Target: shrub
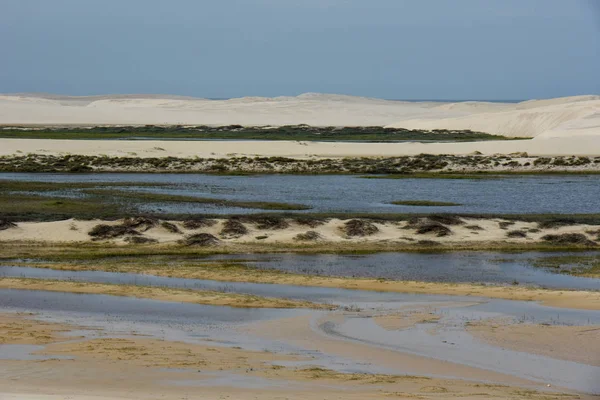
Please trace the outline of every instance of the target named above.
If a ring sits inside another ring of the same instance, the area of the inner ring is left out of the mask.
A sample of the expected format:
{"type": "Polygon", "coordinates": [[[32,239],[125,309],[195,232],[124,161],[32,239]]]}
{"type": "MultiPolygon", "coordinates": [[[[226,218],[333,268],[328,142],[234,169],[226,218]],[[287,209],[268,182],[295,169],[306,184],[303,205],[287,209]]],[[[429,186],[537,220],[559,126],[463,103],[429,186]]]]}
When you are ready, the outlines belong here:
{"type": "Polygon", "coordinates": [[[202,246],[202,247],[218,245],[220,241],[213,235],[206,233],[201,233],[197,234],[191,235],[179,242],[187,246],[202,246]]]}
{"type": "Polygon", "coordinates": [[[275,216],[270,216],[266,217],[252,217],[253,222],[258,229],[269,230],[278,230],[285,229],[289,227],[289,223],[283,218],[275,216]]]}
{"type": "Polygon", "coordinates": [[[359,237],[370,236],[380,231],[373,223],[366,221],[358,219],[353,219],[345,223],[343,230],[347,236],[361,236],[359,237]]]}
{"type": "Polygon", "coordinates": [[[538,222],[538,228],[543,229],[556,229],[560,227],[576,225],[577,223],[575,220],[567,218],[557,218],[559,219],[555,219],[544,221],[538,222]]]}
{"type": "Polygon", "coordinates": [[[127,237],[123,240],[131,244],[148,244],[155,243],[159,242],[156,239],[143,236],[129,236],[131,237],[127,237]]]}
{"type": "Polygon", "coordinates": [[[441,243],[431,240],[418,240],[416,244],[420,246],[437,246],[441,245],[441,243]]]}
{"type": "Polygon", "coordinates": [[[437,237],[442,237],[447,236],[452,234],[451,229],[440,223],[436,222],[431,222],[427,223],[422,223],[417,229],[416,234],[429,234],[431,233],[436,234],[437,237]]]}
{"type": "Polygon", "coordinates": [[[303,226],[307,226],[311,228],[315,228],[319,226],[323,225],[327,222],[325,220],[309,217],[297,217],[293,220],[298,224],[303,226]]]}
{"type": "Polygon", "coordinates": [[[101,224],[96,226],[87,234],[95,239],[107,239],[120,237],[128,235],[136,235],[134,236],[142,235],[137,231],[129,226],[123,225],[115,225],[113,226],[104,224],[101,224]]]}
{"type": "Polygon", "coordinates": [[[307,232],[299,234],[294,237],[294,240],[301,241],[316,241],[322,238],[320,234],[318,232],[314,231],[307,231],[307,232]]]}
{"type": "Polygon", "coordinates": [[[0,220],[0,231],[9,229],[14,228],[18,227],[17,226],[16,224],[7,220],[0,220]]]}
{"type": "Polygon", "coordinates": [[[219,235],[224,238],[238,238],[248,233],[248,229],[237,219],[228,219],[223,225],[223,227],[219,235]]]}
{"type": "Polygon", "coordinates": [[[547,242],[555,244],[578,244],[588,246],[595,246],[596,244],[592,241],[587,238],[584,234],[578,233],[567,233],[563,234],[549,234],[542,237],[541,239],[547,242]]]}
{"type": "Polygon", "coordinates": [[[499,227],[504,230],[505,230],[510,226],[514,225],[516,223],[513,221],[501,221],[503,222],[499,222],[499,227]]]}
{"type": "Polygon", "coordinates": [[[525,238],[527,237],[527,233],[523,231],[517,230],[513,230],[508,232],[507,232],[506,236],[509,238],[525,238]]]}
{"type": "Polygon", "coordinates": [[[470,230],[473,231],[481,231],[485,230],[485,229],[478,225],[467,225],[469,226],[465,226],[465,228],[470,230]]]}
{"type": "Polygon", "coordinates": [[[166,221],[161,223],[161,227],[172,233],[181,233],[180,229],[174,224],[166,221]]]}
{"type": "Polygon", "coordinates": [[[442,224],[449,225],[460,225],[464,224],[464,222],[460,217],[453,215],[439,214],[435,214],[433,215],[429,215],[427,218],[428,220],[442,224]]]}
{"type": "Polygon", "coordinates": [[[142,216],[138,216],[136,217],[129,217],[124,219],[123,225],[132,228],[137,229],[144,232],[158,225],[159,221],[154,218],[142,216]]]}
{"type": "Polygon", "coordinates": [[[217,222],[215,220],[206,218],[197,218],[193,219],[187,220],[183,222],[183,227],[186,229],[193,230],[202,228],[206,227],[210,227],[214,226],[217,222]]]}

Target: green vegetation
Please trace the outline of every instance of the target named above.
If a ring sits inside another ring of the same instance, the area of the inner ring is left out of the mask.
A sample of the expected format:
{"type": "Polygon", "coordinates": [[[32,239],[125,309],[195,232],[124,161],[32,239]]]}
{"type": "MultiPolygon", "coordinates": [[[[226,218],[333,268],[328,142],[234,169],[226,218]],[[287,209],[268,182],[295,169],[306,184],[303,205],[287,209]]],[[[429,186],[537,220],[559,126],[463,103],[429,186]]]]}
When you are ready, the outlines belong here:
{"type": "MultiPolygon", "coordinates": [[[[72,218],[87,219],[99,218],[104,219],[116,219],[139,213],[138,207],[149,203],[172,204],[184,203],[189,204],[209,204],[221,207],[230,207],[282,211],[307,210],[311,207],[297,204],[270,202],[240,201],[133,191],[124,188],[133,189],[140,187],[168,187],[168,184],[126,183],[112,183],[105,185],[106,189],[98,189],[99,183],[79,183],[4,181],[0,181],[0,217],[18,220],[56,220],[72,218]]],[[[184,215],[170,214],[173,219],[183,219],[184,215]]],[[[167,213],[158,213],[164,217],[167,213]]]]}
{"type": "Polygon", "coordinates": [[[195,126],[191,127],[175,126],[148,126],[96,127],[65,127],[29,128],[7,127],[0,129],[0,138],[61,139],[102,139],[106,140],[127,139],[138,140],[142,139],[163,140],[269,140],[314,141],[358,141],[377,142],[398,141],[442,142],[526,139],[524,138],[511,138],[466,130],[413,130],[398,128],[387,128],[374,126],[368,127],[314,127],[306,125],[296,125],[276,127],[245,127],[237,125],[215,127],[211,126],[195,126]]]}
{"type": "Polygon", "coordinates": [[[151,203],[177,203],[200,204],[210,204],[225,207],[231,207],[255,209],[291,211],[312,209],[311,207],[303,205],[287,203],[267,202],[242,201],[211,198],[206,198],[191,196],[176,195],[157,193],[114,190],[97,189],[95,190],[84,190],[85,193],[92,194],[98,196],[107,196],[114,199],[118,198],[131,199],[138,202],[151,203]]]}
{"type": "Polygon", "coordinates": [[[399,201],[394,201],[390,203],[395,205],[418,206],[424,206],[428,207],[443,206],[461,206],[462,204],[451,202],[432,201],[426,200],[403,200],[399,201]]]}
{"type": "Polygon", "coordinates": [[[540,257],[529,260],[530,264],[536,267],[549,269],[558,273],[589,277],[600,278],[600,254],[596,254],[592,255],[566,255],[547,257],[540,257]]]}

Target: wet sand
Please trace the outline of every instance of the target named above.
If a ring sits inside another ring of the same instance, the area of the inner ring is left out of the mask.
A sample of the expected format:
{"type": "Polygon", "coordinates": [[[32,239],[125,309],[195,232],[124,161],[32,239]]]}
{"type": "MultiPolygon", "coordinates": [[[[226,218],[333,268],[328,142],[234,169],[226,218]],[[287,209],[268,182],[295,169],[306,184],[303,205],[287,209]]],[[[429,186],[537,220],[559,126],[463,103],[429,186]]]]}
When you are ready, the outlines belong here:
{"type": "Polygon", "coordinates": [[[468,325],[467,331],[477,339],[494,346],[532,353],[596,366],[600,366],[600,353],[594,350],[600,342],[600,326],[596,325],[586,326],[559,326],[522,323],[516,323],[512,321],[487,320],[468,325]]]}
{"type": "Polygon", "coordinates": [[[308,301],[296,301],[256,296],[252,295],[200,290],[170,289],[172,288],[125,285],[62,281],[56,280],[44,280],[21,278],[0,278],[0,289],[27,290],[37,290],[84,294],[100,294],[140,298],[176,302],[233,307],[246,308],[299,308],[326,309],[330,306],[313,303],[308,301]]]}
{"type": "MultiPolygon", "coordinates": [[[[468,380],[424,377],[402,374],[337,372],[327,368],[311,365],[316,360],[310,355],[277,354],[271,351],[250,351],[235,347],[223,347],[220,343],[200,345],[183,341],[161,340],[141,334],[115,337],[115,333],[92,327],[94,334],[83,338],[80,333],[89,331],[91,327],[32,321],[32,315],[2,314],[0,318],[0,332],[9,330],[13,333],[4,337],[7,343],[44,344],[45,348],[37,353],[50,357],[41,361],[0,360],[0,389],[8,398],[23,399],[38,393],[57,397],[47,399],[82,399],[99,394],[105,398],[139,399],[172,398],[223,398],[221,396],[243,400],[256,397],[274,399],[283,396],[290,399],[336,398],[371,399],[385,397],[438,398],[441,394],[466,399],[486,397],[537,398],[551,399],[578,398],[586,399],[590,396],[549,392],[547,387],[524,380],[451,364],[453,375],[467,374],[468,380]],[[58,356],[68,356],[74,359],[59,359],[58,356]],[[504,381],[506,385],[486,382],[504,381]],[[74,336],[65,336],[71,329],[74,336]]],[[[389,352],[323,338],[318,336],[310,348],[317,348],[326,342],[328,353],[363,357],[369,353],[368,361],[374,361],[382,357],[392,362],[389,352]]],[[[314,340],[310,325],[300,319],[272,321],[282,327],[271,332],[280,339],[289,334],[288,340],[301,337],[306,340],[314,340]]],[[[412,368],[422,368],[430,373],[449,373],[445,363],[397,353],[393,358],[393,364],[409,363],[412,368]]]]}

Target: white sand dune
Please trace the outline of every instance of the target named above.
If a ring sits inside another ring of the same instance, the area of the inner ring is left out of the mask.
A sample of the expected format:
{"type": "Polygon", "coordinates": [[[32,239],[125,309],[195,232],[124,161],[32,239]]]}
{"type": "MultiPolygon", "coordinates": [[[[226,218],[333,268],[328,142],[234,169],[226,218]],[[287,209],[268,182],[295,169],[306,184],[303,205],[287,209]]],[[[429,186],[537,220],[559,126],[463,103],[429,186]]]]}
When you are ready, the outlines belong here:
{"type": "Polygon", "coordinates": [[[469,109],[473,111],[469,115],[440,119],[424,118],[409,120],[403,120],[388,126],[393,127],[401,127],[413,129],[468,129],[512,137],[559,137],[563,136],[600,135],[600,99],[585,95],[585,99],[574,98],[556,99],[549,101],[539,101],[520,103],[512,106],[504,104],[500,105],[487,105],[479,103],[457,105],[462,110],[469,109]]]}
{"type": "Polygon", "coordinates": [[[351,96],[309,93],[294,97],[279,97],[273,98],[253,97],[225,100],[212,100],[179,96],[151,95],[127,95],[74,97],[42,94],[24,94],[0,95],[0,125],[113,125],[134,124],[228,125],[230,124],[272,126],[291,124],[307,124],[315,126],[383,126],[425,129],[469,129],[500,135],[525,137],[579,135],[600,135],[600,96],[578,96],[544,100],[533,100],[519,103],[463,102],[456,103],[392,101],[351,96]]]}
{"type": "Polygon", "coordinates": [[[476,150],[486,154],[520,152],[527,152],[533,155],[600,155],[600,96],[579,96],[542,100],[532,100],[518,103],[466,102],[453,103],[392,101],[349,96],[308,93],[295,97],[281,97],[273,98],[253,97],[225,100],[214,100],[177,96],[151,95],[127,95],[74,97],[42,94],[24,94],[0,95],[0,125],[77,125],[81,126],[102,125],[215,125],[278,126],[292,124],[306,124],[316,126],[383,126],[416,129],[466,129],[513,137],[529,137],[535,140],[474,143],[399,143],[389,144],[365,143],[231,142],[132,142],[120,141],[117,149],[112,141],[57,141],[0,139],[0,154],[29,153],[61,154],[67,152],[74,154],[143,155],[158,147],[166,149],[160,156],[178,156],[182,157],[240,155],[277,155],[293,157],[383,156],[406,155],[423,153],[438,154],[467,154],[476,150]]]}

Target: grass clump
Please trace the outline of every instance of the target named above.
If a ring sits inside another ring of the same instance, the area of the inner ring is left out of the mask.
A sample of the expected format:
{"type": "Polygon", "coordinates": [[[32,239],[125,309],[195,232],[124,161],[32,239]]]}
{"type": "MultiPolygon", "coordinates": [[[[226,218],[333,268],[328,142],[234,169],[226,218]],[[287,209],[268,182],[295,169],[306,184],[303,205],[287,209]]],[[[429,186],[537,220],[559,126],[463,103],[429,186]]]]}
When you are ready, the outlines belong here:
{"type": "Polygon", "coordinates": [[[432,214],[434,215],[429,215],[427,218],[429,221],[436,222],[441,224],[455,226],[462,225],[465,223],[464,222],[459,216],[446,214],[432,214]]]}
{"type": "Polygon", "coordinates": [[[500,229],[506,230],[509,227],[515,224],[515,222],[513,221],[502,221],[498,223],[500,224],[499,225],[500,229]]]}
{"type": "Polygon", "coordinates": [[[461,206],[462,204],[451,202],[432,201],[424,200],[402,200],[398,201],[394,201],[390,203],[395,205],[418,206],[429,207],[444,206],[461,206]]]}
{"type": "Polygon", "coordinates": [[[218,245],[221,242],[218,238],[211,234],[205,233],[201,233],[188,236],[183,240],[179,243],[189,246],[198,246],[205,247],[218,245]]]}
{"type": "Polygon", "coordinates": [[[231,218],[224,222],[223,227],[219,235],[223,238],[238,238],[245,235],[249,232],[245,225],[241,223],[238,219],[231,218]]]}
{"type": "Polygon", "coordinates": [[[168,222],[165,221],[160,224],[162,228],[163,228],[172,233],[178,233],[176,234],[182,233],[180,229],[175,224],[168,222]]]}
{"type": "Polygon", "coordinates": [[[478,225],[467,225],[469,226],[465,226],[465,228],[470,230],[473,231],[482,231],[486,230],[482,227],[478,225]]]}
{"type": "Polygon", "coordinates": [[[276,216],[260,216],[256,217],[246,217],[255,224],[257,229],[266,230],[280,230],[285,229],[289,227],[289,223],[283,218],[276,216]]]}
{"type": "Polygon", "coordinates": [[[298,217],[294,218],[294,220],[298,225],[305,226],[312,228],[315,228],[324,225],[326,222],[326,220],[312,217],[306,217],[302,216],[304,217],[298,217]]]}
{"type": "Polygon", "coordinates": [[[514,230],[507,232],[506,236],[509,238],[526,238],[527,236],[527,232],[519,230],[514,230]]]}
{"type": "Polygon", "coordinates": [[[159,221],[155,218],[143,216],[137,216],[135,217],[129,217],[124,219],[123,224],[125,226],[144,232],[155,227],[159,224],[159,221]]]}
{"type": "Polygon", "coordinates": [[[576,223],[578,222],[573,219],[567,218],[560,218],[556,219],[552,219],[538,222],[538,228],[541,229],[555,229],[566,226],[572,226],[578,224],[576,223]]]}
{"type": "Polygon", "coordinates": [[[121,237],[128,235],[138,236],[142,234],[128,225],[111,225],[101,224],[97,225],[88,232],[88,235],[96,240],[109,239],[121,237]]]}
{"type": "Polygon", "coordinates": [[[344,224],[343,230],[346,235],[352,237],[359,237],[370,236],[375,234],[380,231],[374,224],[368,221],[363,220],[359,219],[352,219],[344,224]]]}
{"type": "Polygon", "coordinates": [[[204,218],[200,217],[202,218],[196,218],[183,221],[182,225],[186,229],[190,230],[194,230],[213,226],[217,223],[214,219],[204,218]]]}
{"type": "Polygon", "coordinates": [[[299,241],[316,241],[321,239],[322,238],[320,234],[318,232],[314,231],[306,231],[308,232],[297,234],[294,238],[294,240],[299,241]]]}
{"type": "Polygon", "coordinates": [[[441,243],[431,240],[420,240],[416,242],[417,245],[426,247],[430,247],[437,246],[441,245],[441,243]]]}
{"type": "Polygon", "coordinates": [[[17,226],[16,224],[7,220],[0,220],[0,231],[9,229],[14,228],[18,227],[17,226]]]}
{"type": "Polygon", "coordinates": [[[438,237],[448,236],[452,234],[452,230],[446,226],[438,222],[425,222],[420,225],[417,229],[416,233],[420,235],[425,234],[434,234],[438,237]]]}
{"type": "Polygon", "coordinates": [[[135,244],[153,244],[159,242],[156,239],[143,236],[129,236],[124,239],[126,243],[135,244]]]}
{"type": "Polygon", "coordinates": [[[554,244],[572,244],[588,246],[596,246],[596,243],[588,239],[586,235],[579,233],[566,233],[564,234],[550,234],[546,235],[541,238],[544,241],[554,244]]]}

